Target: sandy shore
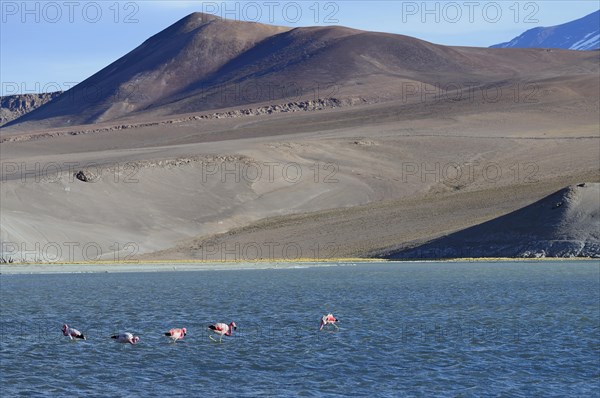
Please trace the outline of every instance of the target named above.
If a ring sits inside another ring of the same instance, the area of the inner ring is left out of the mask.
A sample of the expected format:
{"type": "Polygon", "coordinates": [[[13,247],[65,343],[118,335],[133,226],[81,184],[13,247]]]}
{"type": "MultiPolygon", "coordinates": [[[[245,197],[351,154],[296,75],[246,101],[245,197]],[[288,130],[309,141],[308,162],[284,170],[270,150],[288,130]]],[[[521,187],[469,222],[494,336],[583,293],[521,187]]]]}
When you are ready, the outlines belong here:
{"type": "Polygon", "coordinates": [[[563,262],[594,263],[600,265],[600,261],[596,259],[582,258],[542,258],[538,259],[492,258],[463,258],[447,260],[391,261],[376,259],[341,259],[326,261],[303,260],[285,261],[223,262],[176,261],[170,262],[139,262],[117,263],[112,262],[98,263],[63,263],[41,264],[0,264],[0,275],[45,274],[100,273],[168,272],[203,271],[243,270],[289,269],[319,267],[355,266],[361,264],[394,264],[398,265],[420,263],[462,263],[466,262],[481,263],[527,263],[538,264],[542,262],[565,263],[563,262]]]}
{"type": "Polygon", "coordinates": [[[176,261],[170,262],[134,262],[118,263],[112,262],[90,263],[57,263],[35,264],[0,264],[0,274],[6,275],[17,274],[50,274],[73,273],[106,273],[129,272],[161,272],[184,271],[232,270],[287,269],[296,268],[354,265],[361,263],[378,263],[387,262],[383,260],[345,259],[326,261],[315,261],[307,259],[290,261],[285,260],[273,261],[233,262],[176,261]]]}

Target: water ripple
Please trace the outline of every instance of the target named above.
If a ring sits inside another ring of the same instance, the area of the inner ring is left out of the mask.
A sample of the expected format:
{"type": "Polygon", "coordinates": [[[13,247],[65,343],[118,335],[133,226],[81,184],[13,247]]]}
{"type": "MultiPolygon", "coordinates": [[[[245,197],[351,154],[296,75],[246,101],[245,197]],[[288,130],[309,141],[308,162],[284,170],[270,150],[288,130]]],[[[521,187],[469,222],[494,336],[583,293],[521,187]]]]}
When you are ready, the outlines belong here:
{"type": "Polygon", "coordinates": [[[241,397],[272,396],[332,397],[365,396],[391,397],[412,396],[470,397],[475,396],[598,396],[600,372],[600,267],[596,264],[455,264],[359,265],[355,267],[344,267],[166,273],[0,276],[1,310],[0,378],[3,397],[72,395],[79,396],[137,396],[194,395],[222,393],[241,397]],[[219,344],[210,341],[207,324],[233,320],[239,325],[236,333],[219,344]],[[340,317],[340,331],[318,332],[318,318],[328,311],[340,317]],[[109,338],[112,333],[128,330],[142,337],[136,346],[117,344],[109,338]],[[61,335],[60,326],[66,322],[87,334],[88,341],[70,341],[61,335]],[[189,335],[173,344],[162,333],[173,327],[186,327],[189,335]]]}

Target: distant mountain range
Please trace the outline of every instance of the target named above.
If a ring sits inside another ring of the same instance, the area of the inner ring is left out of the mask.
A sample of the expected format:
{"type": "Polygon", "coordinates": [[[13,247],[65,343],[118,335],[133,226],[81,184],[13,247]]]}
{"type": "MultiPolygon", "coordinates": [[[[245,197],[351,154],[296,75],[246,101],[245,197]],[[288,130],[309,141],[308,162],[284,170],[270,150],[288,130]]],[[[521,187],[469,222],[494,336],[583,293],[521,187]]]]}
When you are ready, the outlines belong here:
{"type": "Polygon", "coordinates": [[[519,36],[508,42],[497,44],[490,47],[494,48],[550,48],[576,50],[595,50],[600,49],[600,10],[581,18],[561,25],[549,27],[538,27],[528,30],[519,36]]]}
{"type": "Polygon", "coordinates": [[[589,53],[563,55],[532,49],[512,49],[510,54],[485,48],[453,47],[438,45],[403,35],[363,31],[339,26],[290,28],[223,19],[209,14],[193,13],[153,36],[127,54],[53,100],[5,124],[2,128],[24,130],[73,126],[106,122],[132,123],[136,121],[163,119],[170,116],[252,105],[253,107],[297,101],[335,98],[352,102],[378,102],[403,98],[409,88],[421,92],[424,87],[444,87],[449,84],[453,89],[494,84],[509,84],[516,76],[525,81],[537,80],[542,71],[554,76],[572,73],[573,64],[583,71],[596,68],[597,56],[589,53]]]}

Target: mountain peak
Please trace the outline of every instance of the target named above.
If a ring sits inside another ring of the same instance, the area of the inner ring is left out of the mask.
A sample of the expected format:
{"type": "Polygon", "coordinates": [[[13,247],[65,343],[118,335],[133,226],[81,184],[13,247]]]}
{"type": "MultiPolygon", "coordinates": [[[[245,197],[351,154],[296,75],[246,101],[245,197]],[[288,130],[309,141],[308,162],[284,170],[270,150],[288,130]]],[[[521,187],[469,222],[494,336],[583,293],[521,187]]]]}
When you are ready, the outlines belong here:
{"type": "Polygon", "coordinates": [[[530,29],[508,42],[497,44],[490,47],[494,48],[551,48],[577,50],[593,50],[600,49],[600,10],[576,20],[559,25],[548,27],[538,27],[530,29]]]}
{"type": "Polygon", "coordinates": [[[198,12],[194,12],[181,19],[172,26],[177,27],[182,33],[191,31],[195,29],[213,21],[218,21],[223,19],[215,15],[198,12]]]}

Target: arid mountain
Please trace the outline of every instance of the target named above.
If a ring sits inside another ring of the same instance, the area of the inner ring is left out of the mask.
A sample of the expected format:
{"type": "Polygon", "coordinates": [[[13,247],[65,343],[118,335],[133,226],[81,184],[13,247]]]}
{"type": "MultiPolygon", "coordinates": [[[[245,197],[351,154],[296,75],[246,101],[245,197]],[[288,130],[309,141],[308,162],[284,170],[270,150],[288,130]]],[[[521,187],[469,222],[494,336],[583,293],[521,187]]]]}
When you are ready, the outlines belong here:
{"type": "Polygon", "coordinates": [[[341,27],[310,27],[294,29],[221,19],[212,15],[194,13],[152,37],[137,48],[65,93],[61,98],[9,124],[16,125],[21,129],[61,127],[136,118],[144,119],[260,103],[280,103],[286,101],[334,97],[375,102],[393,99],[402,99],[408,90],[449,86],[461,90],[472,86],[513,85],[515,81],[523,82],[552,78],[566,74],[575,75],[588,74],[598,69],[598,55],[534,50],[498,50],[440,46],[402,35],[368,32],[341,27]]]}
{"type": "Polygon", "coordinates": [[[600,196],[600,184],[587,183],[565,188],[539,201],[519,210],[479,225],[452,234],[415,248],[390,254],[390,258],[441,258],[476,257],[600,257],[600,210],[598,203],[600,196]]]}
{"type": "Polygon", "coordinates": [[[600,49],[600,11],[597,11],[582,18],[560,25],[549,27],[538,27],[528,30],[522,34],[508,42],[502,43],[492,46],[492,48],[549,48],[579,50],[595,50],[600,49]]]}
{"type": "Polygon", "coordinates": [[[0,126],[20,117],[21,116],[34,110],[59,96],[63,92],[61,91],[56,92],[35,94],[29,94],[9,95],[0,97],[0,126]]]}
{"type": "Polygon", "coordinates": [[[599,169],[600,51],[445,47],[404,36],[334,27],[284,28],[224,20],[193,13],[61,96],[1,128],[2,165],[0,192],[0,256],[26,262],[121,260],[139,258],[167,260],[244,261],[304,258],[321,259],[380,256],[413,248],[412,257],[473,256],[597,256],[598,250],[599,169]],[[527,206],[572,185],[538,204],[527,206]]]}
{"type": "Polygon", "coordinates": [[[230,22],[205,14],[195,13],[186,17],[149,39],[132,51],[68,91],[54,106],[41,109],[27,116],[21,121],[43,120],[48,118],[48,126],[58,126],[98,122],[108,120],[149,107],[155,102],[186,90],[188,86],[211,75],[229,61],[269,36],[285,30],[286,28],[257,24],[230,22]]]}

